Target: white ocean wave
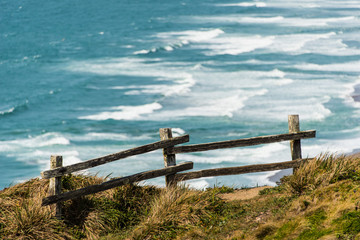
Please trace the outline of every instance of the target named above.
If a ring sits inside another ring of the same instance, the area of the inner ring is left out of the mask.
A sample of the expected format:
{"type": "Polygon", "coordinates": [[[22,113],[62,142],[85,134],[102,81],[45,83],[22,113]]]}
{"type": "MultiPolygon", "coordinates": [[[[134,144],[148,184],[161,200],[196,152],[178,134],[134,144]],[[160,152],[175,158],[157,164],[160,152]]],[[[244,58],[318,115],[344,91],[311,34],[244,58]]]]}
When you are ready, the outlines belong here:
{"type": "Polygon", "coordinates": [[[278,79],[273,81],[274,83],[274,85],[279,86],[289,85],[290,84],[294,82],[294,80],[293,79],[285,78],[281,78],[283,79],[278,79]]]}
{"type": "Polygon", "coordinates": [[[235,36],[227,35],[222,37],[214,39],[209,40],[206,44],[200,44],[195,46],[196,48],[203,49],[208,49],[208,51],[203,52],[207,55],[223,55],[227,54],[232,55],[238,55],[244,53],[251,52],[257,49],[265,48],[273,44],[275,37],[272,36],[266,37],[258,35],[252,36],[235,36]]]}
{"type": "Polygon", "coordinates": [[[341,34],[343,33],[328,32],[329,33],[313,34],[304,34],[302,33],[285,35],[269,36],[261,36],[257,35],[247,36],[237,36],[233,34],[225,34],[216,38],[192,46],[191,48],[204,49],[204,54],[209,55],[222,55],[226,54],[233,55],[237,55],[258,50],[256,51],[276,53],[281,52],[292,54],[296,54],[313,53],[336,56],[351,56],[360,54],[360,49],[356,48],[351,48],[344,44],[344,39],[354,37],[341,34]]]}
{"type": "Polygon", "coordinates": [[[193,21],[201,22],[224,23],[230,23],[253,24],[274,24],[282,26],[303,27],[319,27],[332,26],[346,23],[348,25],[354,25],[360,21],[356,16],[349,16],[333,18],[295,18],[279,16],[263,17],[254,16],[232,15],[227,15],[225,16],[200,16],[192,17],[193,21]]]}
{"type": "Polygon", "coordinates": [[[258,8],[262,7],[266,7],[268,5],[264,2],[242,2],[238,3],[228,3],[220,4],[216,4],[216,6],[225,7],[258,7],[258,8]]]}
{"type": "MultiPolygon", "coordinates": [[[[331,100],[330,96],[319,96],[307,98],[302,97],[299,93],[295,92],[295,88],[300,92],[300,87],[292,86],[285,95],[281,98],[270,98],[258,99],[258,101],[263,101],[267,102],[267,108],[262,109],[261,117],[270,120],[282,121],[284,117],[290,114],[299,114],[302,120],[309,121],[324,121],[328,117],[332,115],[332,111],[324,105],[331,100]]],[[[246,114],[250,118],[256,119],[258,114],[258,110],[254,111],[260,107],[256,104],[247,106],[247,108],[243,109],[243,114],[246,114]]],[[[273,96],[277,93],[274,93],[270,96],[273,96]]],[[[284,89],[279,89],[279,91],[283,90],[284,89]]]]}
{"type": "Polygon", "coordinates": [[[49,133],[45,133],[45,134],[33,137],[31,136],[25,139],[21,139],[5,141],[0,141],[0,151],[12,151],[17,150],[23,148],[28,148],[32,149],[35,148],[39,148],[56,145],[69,145],[70,141],[61,134],[56,132],[53,132],[49,133]]]}
{"type": "Polygon", "coordinates": [[[303,70],[325,71],[334,72],[349,72],[351,73],[356,72],[360,72],[360,61],[354,61],[350,62],[341,63],[325,64],[318,64],[308,63],[298,64],[294,66],[295,68],[303,70]]]}
{"type": "Polygon", "coordinates": [[[180,48],[191,43],[196,43],[205,41],[216,37],[219,35],[225,33],[220,29],[213,29],[209,30],[193,30],[178,32],[169,32],[159,33],[155,36],[165,44],[160,47],[155,47],[148,50],[145,49],[133,52],[136,55],[145,55],[150,53],[154,53],[160,51],[172,51],[176,49],[180,48]]]}
{"type": "Polygon", "coordinates": [[[136,55],[147,54],[151,52],[151,50],[138,50],[140,51],[135,51],[134,54],[136,55]]]}
{"type": "Polygon", "coordinates": [[[308,44],[312,44],[317,41],[321,39],[327,39],[337,34],[333,32],[323,34],[293,34],[289,35],[269,36],[261,36],[257,35],[253,36],[240,36],[224,35],[218,38],[209,40],[206,44],[200,44],[192,47],[202,49],[206,49],[205,54],[208,55],[221,55],[225,54],[234,55],[238,55],[244,53],[251,52],[257,50],[274,52],[301,53],[306,52],[310,52],[310,49],[307,48],[303,49],[308,44]]]}
{"type": "Polygon", "coordinates": [[[360,148],[358,143],[360,140],[360,135],[358,129],[353,129],[357,131],[355,132],[348,132],[345,137],[341,138],[327,139],[318,139],[315,143],[302,146],[302,151],[307,153],[302,155],[304,156],[315,157],[322,153],[327,153],[325,152],[333,153],[338,155],[347,154],[355,152],[359,152],[360,148]]]}
{"type": "Polygon", "coordinates": [[[345,85],[346,90],[344,92],[340,97],[343,99],[344,99],[345,104],[351,105],[351,106],[356,108],[360,108],[360,94],[359,90],[360,82],[360,78],[358,78],[358,79],[351,83],[345,85]]]}
{"type": "Polygon", "coordinates": [[[290,9],[299,8],[311,8],[342,9],[346,8],[351,9],[355,11],[360,8],[360,3],[356,1],[352,0],[337,1],[335,0],[325,0],[315,1],[311,0],[301,1],[293,1],[280,0],[276,0],[267,2],[268,7],[285,8],[292,8],[290,9]]]}
{"type": "Polygon", "coordinates": [[[149,50],[145,50],[145,49],[137,51],[134,52],[134,55],[145,55],[151,53],[153,53],[164,50],[165,51],[172,51],[177,48],[179,48],[183,46],[183,44],[173,44],[175,45],[170,46],[172,45],[163,46],[165,47],[152,48],[149,50]]]}
{"type": "Polygon", "coordinates": [[[313,44],[313,42],[317,41],[320,39],[327,39],[331,37],[336,35],[336,33],[332,32],[328,33],[322,34],[298,34],[284,35],[276,36],[274,41],[273,43],[268,49],[273,52],[295,52],[295,53],[299,51],[305,46],[310,43],[313,44]]]}
{"type": "Polygon", "coordinates": [[[172,128],[173,137],[175,137],[183,135],[186,133],[183,129],[179,128],[172,128]]]}
{"type": "MultiPolygon", "coordinates": [[[[206,116],[204,117],[220,116],[232,118],[234,115],[239,114],[246,105],[249,100],[255,97],[266,95],[273,88],[279,86],[283,86],[293,83],[292,79],[286,78],[286,72],[276,69],[268,71],[248,71],[226,72],[219,72],[208,69],[201,69],[201,72],[193,73],[198,83],[198,87],[196,88],[184,98],[178,98],[176,103],[181,105],[181,108],[170,108],[164,107],[159,111],[154,112],[150,115],[141,117],[144,119],[167,119],[197,116],[206,116]],[[226,83],[222,80],[226,78],[226,83]],[[207,97],[211,95],[210,99],[207,97]]],[[[117,89],[132,89],[138,87],[133,85],[125,87],[117,87],[117,89]]],[[[145,91],[143,88],[141,92],[145,91]]]]}
{"type": "Polygon", "coordinates": [[[176,40],[176,39],[180,40],[182,44],[188,44],[192,42],[198,43],[199,42],[203,42],[217,37],[222,34],[224,34],[224,31],[218,28],[217,29],[205,30],[192,30],[177,32],[166,32],[157,34],[157,38],[168,40],[172,39],[176,40]]]}
{"type": "Polygon", "coordinates": [[[41,166],[42,170],[49,169],[50,167],[50,156],[55,155],[62,156],[63,158],[63,165],[65,166],[70,165],[81,162],[79,158],[79,152],[75,150],[68,150],[62,149],[61,151],[57,150],[55,148],[50,151],[51,150],[43,150],[37,149],[34,151],[25,151],[19,154],[20,153],[11,153],[6,156],[9,156],[16,157],[17,160],[32,164],[36,164],[41,166]]]}
{"type": "MultiPolygon", "coordinates": [[[[271,36],[251,35],[243,35],[227,34],[222,31],[222,34],[212,34],[211,37],[198,37],[194,36],[192,41],[197,44],[191,45],[192,48],[199,49],[205,49],[204,53],[207,55],[225,55],[223,54],[236,55],[251,52],[255,50],[259,50],[275,52],[280,52],[301,53],[315,51],[320,51],[319,47],[311,47],[314,46],[324,46],[320,44],[316,45],[319,40],[328,39],[327,43],[330,43],[332,47],[336,47],[332,52],[334,53],[343,54],[344,46],[339,38],[334,38],[337,34],[333,32],[318,34],[295,34],[271,36]]],[[[184,31],[177,33],[170,33],[164,34],[160,37],[174,38],[173,37],[183,38],[184,31]]],[[[270,21],[272,22],[281,21],[282,17],[275,17],[266,20],[262,19],[257,19],[260,21],[270,21]]],[[[326,52],[327,48],[321,52],[326,52]]],[[[325,44],[327,47],[329,44],[325,44]]]]}
{"type": "Polygon", "coordinates": [[[276,186],[276,183],[270,181],[270,177],[274,176],[278,171],[270,171],[268,172],[264,172],[259,174],[253,175],[245,175],[246,178],[250,181],[248,184],[248,186],[256,187],[259,186],[276,186]]]}
{"type": "Polygon", "coordinates": [[[158,103],[151,103],[153,104],[148,104],[137,106],[123,106],[113,107],[111,112],[102,112],[98,114],[91,115],[80,117],[78,118],[81,119],[92,120],[96,120],[98,121],[111,119],[118,120],[141,120],[144,115],[148,115],[152,113],[157,110],[161,109],[163,107],[158,103]]]}
{"type": "Polygon", "coordinates": [[[134,85],[128,86],[120,86],[112,87],[112,89],[117,89],[119,90],[128,89],[130,90],[124,93],[127,95],[131,95],[152,94],[161,94],[165,96],[178,95],[183,95],[190,92],[190,89],[194,86],[196,82],[193,78],[192,75],[188,74],[188,76],[182,80],[178,80],[174,81],[174,84],[170,85],[161,84],[151,85],[142,85],[138,86],[134,85]]]}
{"type": "MultiPolygon", "coordinates": [[[[208,55],[223,55],[221,54],[237,55],[258,50],[274,52],[284,52],[294,54],[315,53],[327,55],[341,56],[360,55],[360,49],[348,47],[343,41],[349,39],[349,40],[358,39],[354,36],[352,36],[347,32],[340,31],[336,32],[332,31],[327,33],[302,33],[279,35],[270,36],[252,35],[242,35],[224,32],[220,35],[197,42],[197,44],[190,46],[193,48],[206,49],[205,54],[208,55]]],[[[201,22],[224,23],[263,24],[297,27],[316,27],[328,29],[331,27],[341,27],[345,25],[349,28],[358,26],[360,22],[359,18],[352,16],[348,16],[333,18],[286,18],[282,16],[262,17],[257,17],[237,15],[225,16],[209,16],[195,17],[191,20],[201,22]]]]}
{"type": "Polygon", "coordinates": [[[0,116],[3,116],[8,115],[23,109],[26,109],[29,102],[30,101],[26,100],[24,102],[11,107],[10,108],[11,104],[10,106],[1,107],[1,109],[6,109],[4,110],[0,110],[0,116]]]}
{"type": "Polygon", "coordinates": [[[199,179],[187,181],[184,183],[186,187],[187,185],[188,187],[200,190],[204,190],[210,187],[210,185],[208,181],[206,180],[205,179],[210,179],[208,178],[203,179],[199,179]]]}
{"type": "Polygon", "coordinates": [[[6,115],[10,113],[13,113],[15,109],[15,107],[13,107],[7,110],[1,111],[0,110],[0,115],[6,115]]]}
{"type": "Polygon", "coordinates": [[[113,133],[112,133],[91,132],[81,135],[76,135],[72,134],[68,136],[67,137],[73,141],[87,141],[85,142],[94,141],[102,141],[106,140],[117,141],[130,141],[128,140],[135,141],[151,139],[152,138],[148,135],[144,134],[139,136],[134,136],[129,134],[113,133]]]}
{"type": "Polygon", "coordinates": [[[237,90],[238,94],[223,94],[219,92],[213,92],[213,98],[211,99],[202,98],[201,96],[206,94],[199,93],[194,101],[196,101],[196,104],[190,104],[186,107],[181,109],[175,110],[165,110],[151,117],[161,119],[176,118],[197,116],[210,117],[214,117],[219,116],[232,118],[235,112],[237,112],[245,106],[245,102],[250,98],[257,95],[261,95],[266,94],[267,90],[265,89],[261,89],[257,91],[251,91],[247,92],[239,90],[237,90]],[[201,99],[207,99],[202,101],[201,99]]]}
{"type": "Polygon", "coordinates": [[[114,89],[132,89],[126,94],[130,95],[149,94],[162,94],[166,96],[180,94],[185,94],[191,91],[196,82],[191,73],[187,72],[185,67],[177,66],[175,62],[170,65],[163,62],[158,62],[147,64],[146,60],[130,58],[121,58],[119,59],[102,59],[90,61],[75,61],[70,63],[64,67],[67,71],[76,72],[91,73],[101,75],[121,75],[145,77],[152,77],[159,81],[172,81],[172,84],[161,84],[143,85],[137,86],[133,85],[129,86],[123,86],[111,87],[114,89]]]}

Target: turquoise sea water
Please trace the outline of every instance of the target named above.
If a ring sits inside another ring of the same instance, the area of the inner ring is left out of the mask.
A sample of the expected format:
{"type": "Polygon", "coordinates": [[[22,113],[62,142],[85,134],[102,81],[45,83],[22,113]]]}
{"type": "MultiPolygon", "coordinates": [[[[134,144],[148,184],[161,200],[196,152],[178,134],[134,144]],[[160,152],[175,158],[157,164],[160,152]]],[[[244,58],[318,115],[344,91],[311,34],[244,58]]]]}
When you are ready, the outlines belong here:
{"type": "MultiPolygon", "coordinates": [[[[50,154],[64,155],[64,165],[70,164],[159,140],[158,128],[172,127],[175,135],[190,134],[190,143],[197,143],[250,137],[287,132],[287,115],[299,113],[302,130],[317,129],[317,139],[303,140],[303,156],[313,156],[326,151],[345,153],[360,149],[360,104],[356,103],[360,69],[360,3],[356,1],[320,1],[310,0],[300,3],[280,0],[264,1],[157,1],[112,1],[13,1],[0,1],[0,189],[39,175],[41,171],[49,168],[50,154]]],[[[289,142],[268,145],[179,155],[177,161],[194,161],[196,169],[222,167],[290,160],[289,142]]],[[[159,151],[123,160],[89,170],[92,174],[120,176],[163,167],[162,152],[159,151]]],[[[275,172],[202,179],[189,182],[192,186],[200,188],[215,185],[248,186],[272,184],[267,178],[275,172]]],[[[164,177],[148,183],[164,185],[164,177]]]]}

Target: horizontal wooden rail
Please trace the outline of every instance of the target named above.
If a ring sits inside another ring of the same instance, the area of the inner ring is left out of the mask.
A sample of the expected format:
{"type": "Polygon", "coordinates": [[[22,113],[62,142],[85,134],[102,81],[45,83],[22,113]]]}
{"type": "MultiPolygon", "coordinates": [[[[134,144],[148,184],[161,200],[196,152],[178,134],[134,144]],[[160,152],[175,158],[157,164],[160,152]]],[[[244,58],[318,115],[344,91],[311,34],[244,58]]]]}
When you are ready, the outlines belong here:
{"type": "Polygon", "coordinates": [[[64,193],[57,195],[50,196],[43,199],[42,204],[44,206],[59,202],[87,195],[92,194],[110,189],[116,187],[127,184],[141,181],[175,173],[181,171],[189,170],[193,168],[193,162],[187,162],[174,166],[172,166],[161,169],[144,172],[139,173],[125,177],[114,179],[97,185],[93,185],[76,190],[64,193]]]}
{"type": "Polygon", "coordinates": [[[209,169],[197,171],[176,174],[174,181],[182,181],[200,178],[204,177],[208,177],[228,175],[244,174],[247,173],[260,172],[278,170],[299,167],[303,162],[308,161],[314,158],[307,158],[305,159],[301,159],[290,161],[277,163],[263,164],[251,165],[236,167],[223,168],[209,169]]]}
{"type": "Polygon", "coordinates": [[[179,144],[184,143],[189,141],[189,135],[183,135],[185,136],[176,137],[171,139],[159,141],[154,143],[149,144],[123,151],[109,155],[93,159],[83,162],[67,166],[56,168],[52,170],[48,170],[41,173],[41,176],[46,179],[60,176],[74,172],[94,167],[107,163],[117,160],[126,158],[128,157],[145,153],[160,149],[170,147],[179,144]]]}
{"type": "Polygon", "coordinates": [[[255,137],[243,139],[233,140],[218,142],[200,144],[181,146],[171,148],[167,150],[167,154],[174,154],[183,153],[196,152],[227,148],[240,147],[257,145],[284,141],[295,140],[310,138],[314,138],[316,135],[316,130],[310,130],[308,131],[304,131],[296,133],[292,133],[276,135],[263,136],[259,137],[255,137]]]}

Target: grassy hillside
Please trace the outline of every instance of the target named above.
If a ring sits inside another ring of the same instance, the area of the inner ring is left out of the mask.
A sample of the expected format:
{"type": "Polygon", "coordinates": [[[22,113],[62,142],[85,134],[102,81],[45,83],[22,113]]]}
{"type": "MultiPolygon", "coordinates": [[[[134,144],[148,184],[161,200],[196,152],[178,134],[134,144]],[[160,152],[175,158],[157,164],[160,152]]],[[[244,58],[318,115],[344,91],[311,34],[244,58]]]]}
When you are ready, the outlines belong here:
{"type": "MultiPolygon", "coordinates": [[[[176,239],[360,239],[360,158],[328,155],[322,155],[315,160],[302,165],[292,176],[284,177],[278,187],[265,189],[257,196],[248,200],[223,200],[223,194],[239,191],[228,187],[216,187],[203,191],[192,190],[184,187],[173,188],[169,190],[148,186],[127,185],[93,195],[65,202],[63,220],[54,219],[52,207],[41,207],[41,199],[47,194],[48,180],[36,179],[0,191],[0,239],[176,239]]],[[[104,181],[104,179],[92,176],[68,176],[63,179],[63,188],[70,190],[104,181]]]]}

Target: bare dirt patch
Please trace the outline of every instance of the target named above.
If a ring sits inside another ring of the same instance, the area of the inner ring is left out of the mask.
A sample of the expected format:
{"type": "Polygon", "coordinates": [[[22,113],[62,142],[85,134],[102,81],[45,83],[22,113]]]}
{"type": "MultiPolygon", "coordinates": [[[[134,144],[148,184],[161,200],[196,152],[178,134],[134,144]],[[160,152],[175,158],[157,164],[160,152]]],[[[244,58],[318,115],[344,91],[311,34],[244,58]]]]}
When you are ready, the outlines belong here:
{"type": "Polygon", "coordinates": [[[221,194],[219,196],[220,198],[227,201],[242,200],[246,200],[251,199],[259,195],[259,192],[264,189],[269,188],[273,188],[270,186],[264,186],[262,187],[252,188],[235,190],[235,191],[231,193],[227,193],[221,194]]]}

